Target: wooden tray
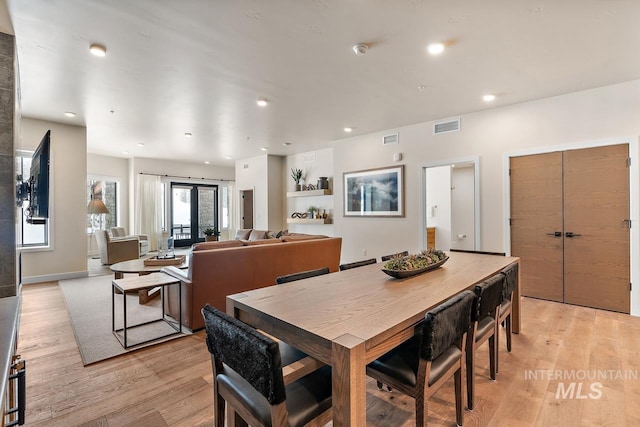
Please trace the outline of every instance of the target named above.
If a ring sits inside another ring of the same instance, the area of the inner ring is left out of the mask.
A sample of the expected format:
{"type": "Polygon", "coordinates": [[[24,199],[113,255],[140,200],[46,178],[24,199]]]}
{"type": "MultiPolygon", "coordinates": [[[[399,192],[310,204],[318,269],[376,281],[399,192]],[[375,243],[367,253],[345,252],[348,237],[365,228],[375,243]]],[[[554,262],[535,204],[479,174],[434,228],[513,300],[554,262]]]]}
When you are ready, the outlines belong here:
{"type": "Polygon", "coordinates": [[[176,255],[175,258],[167,259],[159,259],[156,257],[149,258],[144,260],[144,266],[160,266],[181,265],[185,260],[187,255],[176,255]]]}

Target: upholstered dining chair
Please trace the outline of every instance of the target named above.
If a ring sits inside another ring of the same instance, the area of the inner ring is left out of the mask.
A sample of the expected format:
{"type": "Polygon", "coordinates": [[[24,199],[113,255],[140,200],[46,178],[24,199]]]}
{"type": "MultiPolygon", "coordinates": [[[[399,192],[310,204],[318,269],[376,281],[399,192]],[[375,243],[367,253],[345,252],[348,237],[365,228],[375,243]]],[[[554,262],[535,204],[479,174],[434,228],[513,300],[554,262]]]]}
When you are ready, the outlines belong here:
{"type": "Polygon", "coordinates": [[[504,275],[498,273],[473,288],[477,298],[476,310],[472,314],[472,331],[467,340],[466,361],[467,389],[467,404],[469,409],[472,410],[474,406],[475,361],[475,352],[483,343],[488,341],[490,365],[490,378],[495,381],[497,369],[496,367],[497,361],[497,321],[498,311],[502,298],[502,283],[504,279],[504,275]]]}
{"type": "Polygon", "coordinates": [[[282,361],[278,343],[255,329],[207,304],[202,310],[205,322],[207,347],[211,355],[213,376],[215,423],[217,427],[225,427],[225,405],[228,425],[243,426],[270,426],[277,427],[305,425],[314,420],[325,425],[331,418],[331,367],[325,366],[285,386],[282,369],[282,361]]]}
{"type": "Polygon", "coordinates": [[[364,266],[372,264],[374,264],[377,262],[375,258],[371,258],[373,259],[369,259],[350,263],[347,263],[339,265],[339,270],[341,271],[364,266]]]}
{"type": "MultiPolygon", "coordinates": [[[[504,324],[506,328],[506,347],[508,352],[511,352],[512,336],[512,319],[511,315],[512,311],[512,305],[514,294],[518,284],[518,264],[514,263],[501,271],[504,276],[502,295],[502,299],[499,310],[498,325],[505,323],[504,324]]],[[[496,372],[498,372],[499,362],[498,364],[499,354],[496,352],[496,372]]]]}
{"type": "Polygon", "coordinates": [[[287,275],[279,276],[276,279],[276,284],[282,284],[317,276],[327,274],[329,274],[330,271],[328,267],[324,267],[322,268],[295,273],[287,275]]]}
{"type": "Polygon", "coordinates": [[[408,256],[408,251],[403,251],[398,253],[382,256],[381,258],[382,262],[387,261],[393,258],[398,258],[406,256],[408,256]]]}
{"type": "Polygon", "coordinates": [[[427,426],[427,401],[437,390],[453,376],[454,380],[456,411],[456,423],[461,426],[463,422],[463,393],[462,374],[465,361],[465,340],[471,324],[471,312],[477,298],[472,291],[464,291],[426,313],[421,332],[409,340],[367,365],[366,371],[367,375],[415,398],[416,426],[427,426]]]}

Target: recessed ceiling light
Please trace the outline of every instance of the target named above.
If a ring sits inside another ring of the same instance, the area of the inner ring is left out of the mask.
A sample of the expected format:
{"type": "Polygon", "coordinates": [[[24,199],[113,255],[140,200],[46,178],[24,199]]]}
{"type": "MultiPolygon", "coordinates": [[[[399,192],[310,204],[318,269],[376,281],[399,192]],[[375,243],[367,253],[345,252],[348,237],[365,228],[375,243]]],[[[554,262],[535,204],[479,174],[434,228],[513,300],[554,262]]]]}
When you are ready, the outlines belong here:
{"type": "Polygon", "coordinates": [[[124,156],[125,155],[128,155],[130,153],[127,151],[123,151],[124,156]]]}
{"type": "Polygon", "coordinates": [[[266,151],[269,149],[266,147],[261,147],[261,149],[260,147],[261,151],[266,151]]]}
{"type": "Polygon", "coordinates": [[[258,99],[256,102],[258,106],[263,107],[267,106],[268,103],[266,99],[258,99]]]}
{"type": "Polygon", "coordinates": [[[92,54],[99,57],[103,57],[106,56],[106,47],[102,45],[98,44],[91,44],[89,49],[92,54]]]}
{"type": "Polygon", "coordinates": [[[184,136],[188,138],[192,137],[192,134],[188,132],[186,132],[185,131],[184,136]]]}
{"type": "Polygon", "coordinates": [[[71,118],[76,116],[76,113],[72,112],[66,112],[63,114],[67,117],[71,118]]]}
{"type": "Polygon", "coordinates": [[[209,165],[210,163],[210,161],[205,161],[204,164],[209,165]]]}
{"type": "Polygon", "coordinates": [[[440,54],[444,51],[445,47],[443,43],[431,43],[433,44],[429,44],[427,48],[428,52],[432,55],[436,55],[440,54]]]}
{"type": "Polygon", "coordinates": [[[495,100],[496,96],[492,94],[486,94],[481,98],[486,102],[491,102],[495,100]]]}
{"type": "Polygon", "coordinates": [[[230,159],[233,157],[230,155],[225,156],[226,159],[230,159]]]}
{"type": "Polygon", "coordinates": [[[146,144],[142,143],[139,143],[137,145],[140,147],[142,147],[146,144]]]}
{"type": "Polygon", "coordinates": [[[292,144],[289,142],[283,142],[283,146],[289,146],[292,144]]]}
{"type": "Polygon", "coordinates": [[[353,129],[350,127],[345,127],[344,130],[344,132],[348,132],[346,133],[352,132],[353,129]]]}
{"type": "Polygon", "coordinates": [[[359,56],[365,55],[368,50],[368,45],[360,43],[353,46],[353,50],[356,55],[359,56]]]}

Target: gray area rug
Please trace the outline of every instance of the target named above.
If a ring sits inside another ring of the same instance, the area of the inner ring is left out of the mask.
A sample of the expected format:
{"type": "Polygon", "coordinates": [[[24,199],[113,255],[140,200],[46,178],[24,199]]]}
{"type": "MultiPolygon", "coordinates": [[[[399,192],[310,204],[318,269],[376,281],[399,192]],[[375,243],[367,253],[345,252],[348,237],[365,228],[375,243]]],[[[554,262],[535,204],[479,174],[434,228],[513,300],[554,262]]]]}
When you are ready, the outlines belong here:
{"type": "MultiPolygon", "coordinates": [[[[128,345],[133,346],[125,350],[112,332],[111,284],[113,275],[98,276],[58,281],[64,296],[79,350],[84,366],[100,361],[179,337],[187,335],[188,331],[184,328],[182,334],[173,335],[150,343],[136,345],[146,340],[176,331],[163,321],[128,329],[127,336],[128,345]]],[[[138,295],[127,295],[127,327],[162,318],[160,296],[145,305],[138,304],[138,295]]],[[[116,329],[121,329],[123,324],[123,295],[116,294],[115,309],[116,329]]]]}

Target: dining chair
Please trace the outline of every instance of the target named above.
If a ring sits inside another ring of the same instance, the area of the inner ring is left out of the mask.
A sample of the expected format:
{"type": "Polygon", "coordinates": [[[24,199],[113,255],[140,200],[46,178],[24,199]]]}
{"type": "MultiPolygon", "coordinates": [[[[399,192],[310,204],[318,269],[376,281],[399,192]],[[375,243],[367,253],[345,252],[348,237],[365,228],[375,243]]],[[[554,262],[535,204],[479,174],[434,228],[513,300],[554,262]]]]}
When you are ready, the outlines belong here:
{"type": "Polygon", "coordinates": [[[339,265],[339,270],[341,271],[373,264],[377,262],[375,258],[371,258],[373,259],[369,259],[350,263],[343,264],[339,265]]]}
{"type": "Polygon", "coordinates": [[[472,314],[472,319],[471,332],[467,340],[466,359],[467,391],[467,406],[471,411],[474,406],[475,358],[475,354],[477,350],[483,343],[488,341],[490,366],[490,379],[495,381],[497,369],[497,320],[499,307],[502,299],[502,291],[504,275],[498,273],[478,285],[474,286],[474,292],[477,297],[476,309],[472,314]]]}
{"type": "Polygon", "coordinates": [[[462,374],[465,361],[465,346],[466,336],[470,328],[472,308],[475,304],[476,296],[472,291],[464,291],[426,313],[421,332],[369,364],[366,369],[367,375],[378,381],[385,383],[415,399],[416,426],[427,426],[427,401],[435,392],[453,376],[454,380],[456,411],[456,423],[461,426],[463,422],[463,393],[462,374]]]}
{"type": "Polygon", "coordinates": [[[406,256],[408,256],[408,251],[403,251],[398,253],[382,256],[381,258],[382,262],[387,261],[394,258],[398,258],[406,256]]]}
{"type": "Polygon", "coordinates": [[[276,284],[282,284],[317,276],[327,274],[329,274],[330,271],[328,267],[324,267],[317,269],[311,270],[279,276],[276,279],[276,284]]]}
{"type": "Polygon", "coordinates": [[[281,356],[277,342],[253,328],[207,304],[201,311],[205,321],[206,343],[212,359],[215,421],[217,427],[225,427],[225,405],[227,425],[244,426],[270,426],[277,427],[305,425],[315,420],[322,425],[331,419],[331,367],[325,366],[285,386],[283,377],[281,356]]]}
{"type": "MultiPolygon", "coordinates": [[[[504,324],[506,328],[506,347],[508,352],[511,352],[512,342],[512,319],[511,315],[512,311],[512,304],[515,290],[516,290],[518,282],[518,264],[514,263],[502,270],[501,272],[504,276],[502,295],[502,299],[499,310],[498,325],[504,324]]],[[[496,372],[498,372],[499,363],[498,362],[498,353],[496,353],[496,372]]]]}

